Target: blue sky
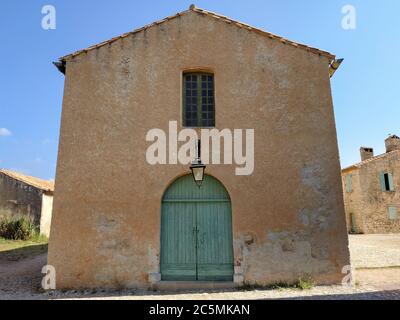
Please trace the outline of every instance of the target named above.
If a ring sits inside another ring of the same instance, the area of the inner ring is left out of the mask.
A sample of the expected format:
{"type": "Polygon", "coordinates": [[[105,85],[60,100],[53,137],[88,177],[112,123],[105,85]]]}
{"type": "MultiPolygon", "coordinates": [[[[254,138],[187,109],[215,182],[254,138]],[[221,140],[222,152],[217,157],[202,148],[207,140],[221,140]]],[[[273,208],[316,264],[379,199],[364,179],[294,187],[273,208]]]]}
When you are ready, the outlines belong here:
{"type": "Polygon", "coordinates": [[[343,167],[359,160],[358,150],[361,145],[372,146],[377,154],[384,152],[384,139],[391,133],[400,134],[399,76],[400,66],[400,1],[396,0],[332,0],[328,1],[314,0],[249,0],[245,1],[221,0],[184,1],[170,0],[149,1],[121,0],[108,1],[102,0],[46,0],[0,0],[0,167],[12,169],[51,180],[55,175],[64,79],[51,63],[61,56],[102,41],[186,9],[193,2],[199,7],[222,14],[296,41],[323,49],[345,58],[345,62],[332,80],[332,84],[341,161],[343,167]],[[57,30],[43,30],[41,26],[42,15],[41,10],[44,5],[55,5],[57,16],[57,30]],[[341,23],[343,18],[342,9],[343,5],[352,5],[356,10],[356,30],[343,30],[341,23]]]}

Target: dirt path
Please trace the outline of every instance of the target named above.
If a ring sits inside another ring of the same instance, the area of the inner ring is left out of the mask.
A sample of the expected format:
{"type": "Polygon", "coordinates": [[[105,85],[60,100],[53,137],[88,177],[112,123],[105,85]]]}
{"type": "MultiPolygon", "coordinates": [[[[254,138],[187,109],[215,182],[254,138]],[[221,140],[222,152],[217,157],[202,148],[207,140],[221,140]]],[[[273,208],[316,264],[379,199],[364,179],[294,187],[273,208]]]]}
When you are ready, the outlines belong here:
{"type": "Polygon", "coordinates": [[[118,292],[106,291],[83,291],[55,292],[41,293],[37,291],[42,278],[41,269],[46,263],[46,253],[18,261],[0,261],[0,300],[7,299],[19,300],[30,299],[103,299],[126,300],[141,300],[145,299],[156,300],[162,299],[171,300],[180,299],[187,300],[198,299],[202,300],[217,299],[307,299],[400,299],[400,268],[362,269],[357,271],[357,277],[359,285],[351,287],[341,286],[321,286],[305,291],[293,289],[244,291],[228,290],[217,292],[191,292],[179,294],[130,290],[118,292]]]}
{"type": "Polygon", "coordinates": [[[356,270],[356,278],[358,282],[362,285],[367,285],[375,288],[379,290],[400,290],[400,266],[395,268],[387,268],[365,269],[360,269],[356,270]]]}
{"type": "Polygon", "coordinates": [[[37,298],[42,277],[41,270],[44,265],[46,265],[47,257],[47,253],[43,253],[39,255],[16,261],[11,261],[3,259],[0,259],[0,299],[24,299],[37,298]]]}

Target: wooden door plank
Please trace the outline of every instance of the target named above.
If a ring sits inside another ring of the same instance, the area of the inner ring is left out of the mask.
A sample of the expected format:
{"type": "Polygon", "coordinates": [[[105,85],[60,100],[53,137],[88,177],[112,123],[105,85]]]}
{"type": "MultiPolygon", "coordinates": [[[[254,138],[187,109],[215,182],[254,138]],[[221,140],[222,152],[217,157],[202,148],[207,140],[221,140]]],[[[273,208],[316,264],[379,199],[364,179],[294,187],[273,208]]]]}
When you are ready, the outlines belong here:
{"type": "Polygon", "coordinates": [[[196,239],[195,234],[196,222],[195,205],[190,203],[165,203],[163,206],[162,218],[161,259],[161,274],[163,280],[196,280],[196,256],[195,243],[196,239]]]}

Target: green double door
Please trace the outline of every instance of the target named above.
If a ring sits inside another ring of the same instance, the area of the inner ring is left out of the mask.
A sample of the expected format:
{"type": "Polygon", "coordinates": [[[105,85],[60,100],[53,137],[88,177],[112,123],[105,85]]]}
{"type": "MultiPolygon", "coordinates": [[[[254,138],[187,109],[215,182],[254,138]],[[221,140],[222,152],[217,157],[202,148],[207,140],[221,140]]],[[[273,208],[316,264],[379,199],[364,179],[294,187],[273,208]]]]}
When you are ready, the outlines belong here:
{"type": "Polygon", "coordinates": [[[206,176],[201,189],[197,187],[190,176],[184,176],[176,181],[167,191],[164,197],[162,207],[161,236],[161,268],[162,280],[189,281],[233,281],[233,255],[231,209],[230,199],[224,187],[214,178],[206,176]]]}

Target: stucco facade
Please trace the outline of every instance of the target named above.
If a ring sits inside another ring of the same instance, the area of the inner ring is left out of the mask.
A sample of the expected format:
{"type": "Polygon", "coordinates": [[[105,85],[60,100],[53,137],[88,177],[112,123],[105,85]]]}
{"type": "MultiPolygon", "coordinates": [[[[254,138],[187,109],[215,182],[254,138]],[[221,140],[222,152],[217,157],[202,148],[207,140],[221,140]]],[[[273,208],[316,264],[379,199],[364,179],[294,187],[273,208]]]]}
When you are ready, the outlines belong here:
{"type": "Polygon", "coordinates": [[[328,68],[332,56],[286,43],[193,9],[177,16],[94,49],[64,58],[66,74],[52,226],[49,247],[48,263],[56,268],[58,288],[97,287],[148,287],[160,277],[160,240],[162,197],[168,186],[179,177],[189,173],[188,165],[150,165],[146,160],[146,151],[150,144],[145,137],[150,129],[159,128],[168,132],[169,121],[178,121],[178,130],[182,129],[182,73],[187,70],[208,70],[215,75],[216,129],[255,129],[255,163],[253,175],[235,176],[236,165],[208,165],[206,171],[224,185],[231,199],[235,282],[266,284],[297,281],[301,277],[311,277],[318,283],[339,283],[343,277],[342,268],[350,263],[342,194],[338,151],[328,68]]]}
{"type": "Polygon", "coordinates": [[[54,188],[51,182],[7,170],[0,170],[0,217],[7,216],[15,217],[24,216],[29,217],[40,230],[40,233],[49,237],[52,211],[52,201],[54,188]]]}
{"type": "Polygon", "coordinates": [[[342,175],[346,217],[348,232],[353,233],[396,233],[400,232],[400,195],[398,191],[400,188],[400,182],[399,178],[400,172],[400,139],[393,135],[386,140],[387,153],[374,157],[372,148],[361,148],[361,156],[363,161],[359,163],[342,170],[342,175]]]}

